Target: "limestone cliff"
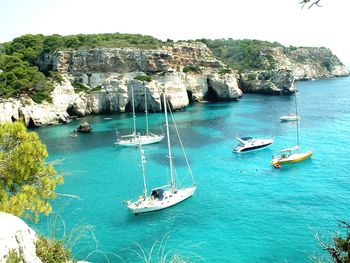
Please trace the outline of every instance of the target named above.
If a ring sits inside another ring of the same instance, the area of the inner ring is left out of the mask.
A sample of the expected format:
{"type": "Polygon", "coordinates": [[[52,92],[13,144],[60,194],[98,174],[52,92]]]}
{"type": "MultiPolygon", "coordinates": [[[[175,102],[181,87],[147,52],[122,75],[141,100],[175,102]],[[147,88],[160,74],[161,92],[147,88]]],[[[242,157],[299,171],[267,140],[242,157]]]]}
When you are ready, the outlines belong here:
{"type": "Polygon", "coordinates": [[[349,73],[339,59],[332,53],[330,49],[313,47],[286,47],[277,42],[270,42],[266,41],[245,39],[241,40],[225,39],[221,39],[211,40],[205,39],[201,41],[207,45],[213,53],[216,58],[223,62],[231,68],[237,70],[241,73],[241,83],[240,87],[243,92],[250,92],[266,94],[283,95],[290,94],[294,89],[291,84],[296,80],[303,80],[347,76],[349,73]]]}
{"type": "Polygon", "coordinates": [[[264,68],[272,68],[275,70],[290,70],[296,81],[297,80],[303,80],[336,77],[347,76],[349,73],[346,68],[336,56],[332,54],[331,50],[327,48],[320,48],[302,47],[298,48],[290,47],[289,48],[283,47],[271,48],[261,49],[259,52],[264,68]]]}
{"type": "Polygon", "coordinates": [[[161,96],[166,88],[169,102],[174,110],[182,109],[194,101],[209,100],[237,100],[245,92],[278,95],[288,95],[295,91],[294,80],[339,76],[348,74],[341,62],[327,49],[299,48],[295,49],[278,47],[259,50],[259,56],[263,70],[256,70],[240,74],[236,72],[228,70],[226,65],[214,57],[210,49],[204,43],[194,43],[180,42],[157,49],[149,50],[134,48],[97,48],[86,50],[59,51],[45,54],[39,60],[40,71],[47,72],[51,70],[59,72],[64,80],[59,84],[55,83],[55,88],[52,94],[53,103],[47,103],[37,104],[25,97],[18,99],[0,100],[0,122],[23,119],[28,126],[40,126],[57,123],[66,123],[71,115],[82,116],[93,114],[131,111],[131,91],[134,91],[136,110],[144,110],[145,106],[143,97],[145,89],[149,96],[149,101],[154,109],[161,110],[161,96]]]}
{"type": "Polygon", "coordinates": [[[57,84],[52,94],[53,103],[39,105],[27,100],[0,101],[0,108],[6,109],[0,115],[0,121],[7,121],[16,120],[20,118],[24,119],[27,125],[38,126],[55,123],[65,123],[70,115],[84,116],[90,114],[131,111],[131,91],[134,92],[135,105],[137,110],[144,110],[145,106],[143,97],[146,90],[153,108],[161,111],[161,97],[165,89],[167,90],[169,102],[174,110],[181,109],[187,106],[193,101],[209,100],[213,98],[223,100],[237,100],[243,93],[238,87],[239,77],[236,73],[218,74],[226,66],[214,57],[205,44],[199,43],[176,43],[171,46],[165,46],[160,49],[150,50],[145,50],[134,48],[99,48],[88,50],[60,51],[44,55],[39,62],[40,68],[43,72],[51,70],[58,71],[63,78],[62,84],[57,84]]]}

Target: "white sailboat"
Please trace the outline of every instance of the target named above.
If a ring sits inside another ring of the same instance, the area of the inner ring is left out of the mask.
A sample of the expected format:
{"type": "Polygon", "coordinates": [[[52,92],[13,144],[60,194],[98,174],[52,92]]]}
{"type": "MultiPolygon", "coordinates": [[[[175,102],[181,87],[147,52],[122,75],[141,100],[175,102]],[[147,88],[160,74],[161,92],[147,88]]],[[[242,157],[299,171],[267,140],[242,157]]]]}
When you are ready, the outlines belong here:
{"type": "Polygon", "coordinates": [[[271,165],[272,165],[277,168],[280,168],[282,164],[291,164],[300,162],[310,158],[314,152],[310,151],[304,152],[300,152],[300,143],[299,128],[300,130],[299,119],[298,110],[297,97],[296,90],[294,96],[295,98],[295,116],[297,116],[296,120],[295,118],[296,124],[296,130],[297,142],[296,146],[293,147],[280,150],[280,153],[277,155],[272,157],[271,165]]]}
{"type": "MultiPolygon", "coordinates": [[[[148,192],[145,173],[145,166],[146,160],[144,156],[144,152],[141,145],[141,142],[139,142],[139,146],[141,157],[142,170],[143,182],[144,186],[143,195],[139,197],[136,201],[132,202],[130,201],[126,201],[126,205],[131,212],[135,214],[148,212],[155,211],[167,208],[179,203],[185,200],[193,195],[197,187],[190,167],[188,161],[187,157],[182,144],[181,139],[178,133],[175,122],[174,123],[175,129],[177,133],[183,152],[188,167],[188,171],[191,177],[192,177],[193,185],[189,187],[183,187],[179,186],[176,180],[172,154],[171,145],[169,134],[168,115],[167,111],[166,92],[164,92],[163,97],[167,139],[168,150],[168,154],[170,173],[170,184],[152,189],[150,196],[148,192]]],[[[170,112],[170,106],[169,109],[170,112]]]]}
{"type": "Polygon", "coordinates": [[[133,122],[133,133],[129,135],[125,135],[120,138],[117,137],[117,142],[116,140],[115,144],[123,146],[137,146],[140,142],[141,144],[142,145],[151,144],[160,142],[164,137],[165,136],[161,134],[159,135],[149,132],[148,117],[147,93],[145,88],[145,102],[146,124],[146,134],[137,136],[136,123],[136,118],[135,109],[134,96],[133,89],[131,89],[132,96],[132,100],[133,122]]]}

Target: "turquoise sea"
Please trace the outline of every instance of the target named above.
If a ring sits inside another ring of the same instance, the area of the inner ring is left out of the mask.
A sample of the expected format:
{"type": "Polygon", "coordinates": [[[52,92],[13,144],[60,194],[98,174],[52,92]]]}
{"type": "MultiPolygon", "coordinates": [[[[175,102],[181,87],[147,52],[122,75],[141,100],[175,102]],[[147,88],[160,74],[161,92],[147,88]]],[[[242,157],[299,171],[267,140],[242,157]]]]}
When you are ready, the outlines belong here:
{"type": "MultiPolygon", "coordinates": [[[[175,250],[193,262],[309,262],[311,256],[323,253],[314,237],[318,230],[327,241],[329,233],[337,230],[337,219],[350,220],[350,180],[349,167],[350,117],[350,78],[333,79],[297,82],[299,107],[302,116],[301,125],[301,149],[312,150],[314,154],[311,159],[301,163],[276,169],[269,165],[272,155],[280,149],[294,146],[296,142],[295,123],[281,123],[278,117],[294,110],[293,96],[269,96],[245,94],[240,101],[196,104],[174,114],[198,187],[193,197],[171,208],[160,211],[136,216],[128,212],[122,201],[135,198],[142,193],[142,181],[139,154],[137,148],[123,148],[114,145],[116,129],[123,135],[131,131],[131,114],[91,116],[84,118],[94,129],[92,134],[80,134],[75,138],[70,137],[72,130],[76,128],[82,120],[77,120],[67,125],[53,126],[37,129],[41,139],[47,145],[50,161],[61,160],[56,169],[65,174],[65,183],[57,188],[57,193],[79,196],[79,199],[62,196],[53,202],[53,206],[65,223],[65,231],[71,239],[78,238],[77,242],[72,242],[74,255],[79,259],[86,259],[91,262],[142,262],[136,253],[142,254],[142,250],[150,250],[157,241],[153,257],[163,250],[172,254],[175,250]],[[235,135],[273,138],[276,142],[264,150],[241,154],[231,153],[235,135]],[[93,234],[85,232],[77,226],[93,225],[93,234]]],[[[144,146],[147,159],[146,169],[150,188],[167,183],[166,140],[158,144],[144,146]]],[[[175,164],[179,173],[185,169],[185,163],[179,152],[179,146],[174,144],[175,164]]],[[[63,235],[61,229],[49,225],[46,218],[42,218],[38,228],[44,231],[57,230],[59,236],[63,235]]],[[[157,121],[163,122],[163,114],[151,114],[151,126],[154,127],[157,121]]],[[[144,115],[138,114],[138,127],[143,127],[144,115]]]]}

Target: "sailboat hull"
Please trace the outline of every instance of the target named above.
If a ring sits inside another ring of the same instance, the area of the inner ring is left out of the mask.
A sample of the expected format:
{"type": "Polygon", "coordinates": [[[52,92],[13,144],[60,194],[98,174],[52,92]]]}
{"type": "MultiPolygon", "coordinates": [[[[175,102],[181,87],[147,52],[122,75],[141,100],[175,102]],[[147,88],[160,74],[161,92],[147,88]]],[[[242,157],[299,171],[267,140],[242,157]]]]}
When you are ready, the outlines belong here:
{"type": "Polygon", "coordinates": [[[164,191],[164,195],[162,199],[154,198],[151,196],[147,197],[146,199],[142,198],[128,205],[128,209],[133,213],[136,214],[149,212],[161,210],[175,205],[187,199],[193,195],[196,189],[196,186],[192,186],[194,187],[183,188],[173,191],[169,189],[164,191]]]}
{"type": "Polygon", "coordinates": [[[129,139],[124,139],[118,140],[115,144],[122,146],[138,146],[139,144],[144,145],[157,143],[164,139],[164,135],[157,135],[152,134],[148,135],[142,135],[138,137],[133,137],[129,139]]]}
{"type": "Polygon", "coordinates": [[[287,116],[282,116],[280,117],[280,121],[283,122],[295,121],[299,120],[299,116],[295,115],[285,115],[287,116]]]}
{"type": "Polygon", "coordinates": [[[310,151],[309,151],[305,153],[296,153],[289,155],[285,157],[281,156],[274,158],[273,159],[271,163],[273,165],[291,164],[296,163],[309,159],[312,155],[313,153],[310,151]]]}

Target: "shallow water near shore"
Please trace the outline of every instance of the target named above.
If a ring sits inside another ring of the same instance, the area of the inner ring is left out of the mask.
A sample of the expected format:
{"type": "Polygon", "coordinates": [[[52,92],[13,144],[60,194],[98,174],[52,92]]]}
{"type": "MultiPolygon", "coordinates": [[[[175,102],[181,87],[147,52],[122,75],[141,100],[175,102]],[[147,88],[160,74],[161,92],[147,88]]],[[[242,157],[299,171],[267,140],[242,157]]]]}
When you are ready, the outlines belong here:
{"type": "MultiPolygon", "coordinates": [[[[350,197],[349,151],[347,145],[350,140],[350,78],[297,82],[299,106],[301,117],[301,150],[312,150],[314,154],[310,160],[276,169],[269,165],[271,156],[283,148],[292,147],[296,144],[295,123],[280,123],[279,117],[295,110],[293,96],[267,96],[246,94],[237,102],[228,102],[196,104],[174,114],[198,187],[193,197],[173,207],[160,211],[136,216],[129,213],[123,204],[123,200],[134,199],[142,193],[142,182],[139,153],[136,148],[119,147],[114,145],[116,130],[121,134],[130,133],[132,125],[131,114],[123,114],[92,116],[83,118],[93,126],[93,133],[71,137],[72,130],[76,128],[82,120],[76,120],[69,124],[36,129],[41,139],[47,146],[50,160],[60,160],[57,170],[66,174],[64,185],[57,186],[57,193],[79,196],[80,199],[59,196],[53,203],[53,207],[65,221],[67,233],[77,225],[89,224],[94,227],[93,231],[97,244],[93,242],[93,235],[81,236],[72,250],[76,258],[96,262],[113,262],[142,262],[134,252],[142,253],[136,243],[149,251],[155,241],[164,239],[166,252],[173,249],[190,258],[192,262],[309,262],[309,257],[321,251],[314,237],[316,231],[326,234],[337,229],[337,219],[349,221],[350,211],[349,203],[350,197]],[[262,150],[241,154],[232,153],[232,145],[237,144],[234,139],[236,135],[275,139],[275,143],[262,150]]],[[[146,170],[150,189],[167,183],[167,149],[165,140],[158,144],[144,146],[147,159],[146,170]]],[[[178,174],[187,170],[178,145],[174,143],[175,163],[178,174]]],[[[163,122],[163,114],[150,114],[151,127],[155,127],[158,122],[163,122]]],[[[138,127],[143,130],[144,114],[137,114],[138,127]]],[[[46,219],[42,218],[38,229],[47,230],[46,219]]]]}

